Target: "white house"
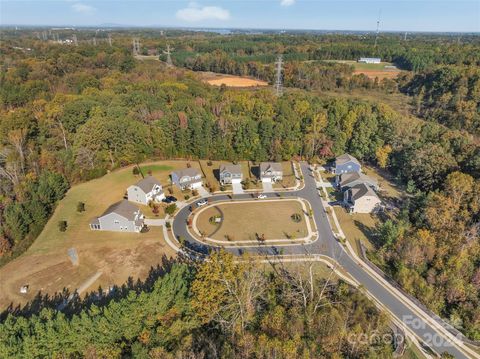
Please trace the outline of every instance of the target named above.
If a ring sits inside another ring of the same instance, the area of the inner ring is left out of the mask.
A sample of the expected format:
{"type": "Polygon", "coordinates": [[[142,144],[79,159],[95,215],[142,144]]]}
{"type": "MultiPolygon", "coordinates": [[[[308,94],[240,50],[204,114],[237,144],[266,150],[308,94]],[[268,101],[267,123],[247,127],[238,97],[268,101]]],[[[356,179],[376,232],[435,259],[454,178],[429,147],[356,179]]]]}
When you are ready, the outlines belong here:
{"type": "Polygon", "coordinates": [[[282,180],[283,178],[283,171],[281,163],[275,162],[262,162],[259,167],[260,173],[260,178],[262,182],[277,182],[282,180]]]}
{"type": "Polygon", "coordinates": [[[219,174],[219,178],[221,185],[226,184],[241,183],[243,176],[241,165],[237,164],[238,165],[230,164],[228,165],[223,165],[220,167],[219,174]]]}
{"type": "Polygon", "coordinates": [[[200,188],[202,185],[202,178],[201,174],[197,169],[193,168],[187,168],[181,170],[175,171],[171,173],[171,179],[172,183],[178,186],[182,190],[191,189],[191,190],[200,188]]]}
{"type": "Polygon", "coordinates": [[[127,192],[128,200],[134,202],[145,205],[148,205],[149,201],[160,202],[165,196],[162,186],[158,180],[152,176],[148,176],[141,180],[135,184],[128,187],[127,192]]]}
{"type": "Polygon", "coordinates": [[[112,205],[99,217],[94,218],[90,223],[90,229],[95,230],[117,231],[124,232],[140,232],[144,226],[144,216],[136,205],[126,200],[123,200],[112,205]]]}
{"type": "Polygon", "coordinates": [[[357,61],[360,63],[377,64],[381,63],[381,58],[374,58],[362,57],[357,61]]]}
{"type": "Polygon", "coordinates": [[[377,206],[381,204],[381,201],[371,187],[363,183],[354,186],[350,188],[344,192],[344,202],[350,212],[357,213],[371,213],[377,206]]]}

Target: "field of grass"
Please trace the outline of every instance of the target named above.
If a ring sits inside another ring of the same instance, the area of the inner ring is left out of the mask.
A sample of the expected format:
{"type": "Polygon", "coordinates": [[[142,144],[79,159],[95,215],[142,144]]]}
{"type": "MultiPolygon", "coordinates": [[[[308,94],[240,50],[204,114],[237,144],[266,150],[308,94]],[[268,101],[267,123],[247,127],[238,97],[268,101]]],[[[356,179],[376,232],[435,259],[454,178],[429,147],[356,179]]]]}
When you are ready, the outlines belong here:
{"type": "MultiPolygon", "coordinates": [[[[40,235],[26,252],[0,269],[1,286],[0,295],[0,310],[12,303],[23,304],[30,300],[39,292],[53,294],[66,288],[72,292],[98,272],[103,273],[87,290],[94,290],[100,285],[105,288],[111,285],[124,283],[130,276],[135,279],[146,277],[151,267],[160,264],[163,255],[170,257],[176,255],[164,241],[161,229],[152,227],[149,232],[140,234],[93,231],[89,230],[89,223],[92,218],[101,215],[108,206],[122,199],[128,186],[138,181],[142,177],[133,175],[132,166],[109,173],[100,178],[72,187],[64,198],[58,205],[53,215],[40,235]],[[73,266],[66,252],[71,248],[75,248],[79,258],[79,266],[73,266]],[[58,231],[58,222],[62,220],[66,220],[68,225],[66,232],[58,231]],[[19,294],[19,287],[25,284],[29,284],[29,293],[25,295],[19,294]],[[85,202],[85,212],[78,213],[76,209],[78,202],[85,202]]],[[[169,181],[169,175],[172,170],[186,167],[186,161],[163,161],[140,165],[144,173],[150,171],[166,188],[169,181]]],[[[148,207],[140,206],[146,216],[153,216],[148,207]]],[[[182,199],[180,191],[174,188],[174,193],[182,199]]],[[[197,162],[190,162],[192,167],[200,168],[197,162]]],[[[162,210],[159,217],[164,215],[162,210]]]]}
{"type": "Polygon", "coordinates": [[[200,233],[204,233],[209,237],[218,240],[226,240],[228,236],[232,241],[240,241],[257,240],[257,237],[263,237],[268,240],[275,239],[302,238],[308,236],[308,231],[301,204],[295,200],[277,200],[275,201],[260,201],[244,203],[222,203],[208,208],[199,213],[196,222],[200,233]],[[220,224],[216,225],[209,222],[210,217],[222,214],[223,220],[220,224]],[[297,224],[291,219],[291,215],[295,213],[301,214],[301,221],[297,224]]]}
{"type": "Polygon", "coordinates": [[[215,86],[219,86],[224,85],[228,87],[240,88],[251,87],[260,87],[269,86],[268,82],[248,77],[244,77],[238,76],[221,74],[210,72],[202,72],[201,77],[203,81],[211,85],[215,86]]]}

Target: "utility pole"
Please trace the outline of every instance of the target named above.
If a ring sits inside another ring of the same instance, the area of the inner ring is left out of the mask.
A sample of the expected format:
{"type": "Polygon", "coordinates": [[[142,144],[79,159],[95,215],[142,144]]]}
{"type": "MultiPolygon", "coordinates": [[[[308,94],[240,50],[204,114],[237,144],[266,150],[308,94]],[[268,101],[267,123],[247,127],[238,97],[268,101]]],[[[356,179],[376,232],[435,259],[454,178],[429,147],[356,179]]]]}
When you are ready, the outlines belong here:
{"type": "Polygon", "coordinates": [[[407,39],[407,32],[405,32],[404,37],[404,41],[408,40],[407,39]]]}
{"type": "Polygon", "coordinates": [[[112,38],[110,33],[108,33],[108,43],[111,48],[112,45],[112,38]]]}
{"type": "Polygon", "coordinates": [[[168,67],[172,67],[173,65],[171,57],[171,54],[174,49],[169,47],[171,46],[168,43],[167,45],[167,50],[162,52],[167,55],[167,59],[166,62],[168,67]]]}
{"type": "Polygon", "coordinates": [[[276,69],[276,73],[275,90],[276,96],[279,97],[283,94],[282,77],[282,72],[283,60],[282,55],[279,55],[276,62],[275,61],[276,69]]]}
{"type": "Polygon", "coordinates": [[[78,46],[78,42],[76,34],[75,33],[72,37],[73,42],[75,46],[78,46]]]}
{"type": "Polygon", "coordinates": [[[376,33],[374,46],[375,48],[377,47],[377,43],[379,34],[380,21],[381,13],[381,8],[379,11],[379,15],[377,20],[376,33]]]}

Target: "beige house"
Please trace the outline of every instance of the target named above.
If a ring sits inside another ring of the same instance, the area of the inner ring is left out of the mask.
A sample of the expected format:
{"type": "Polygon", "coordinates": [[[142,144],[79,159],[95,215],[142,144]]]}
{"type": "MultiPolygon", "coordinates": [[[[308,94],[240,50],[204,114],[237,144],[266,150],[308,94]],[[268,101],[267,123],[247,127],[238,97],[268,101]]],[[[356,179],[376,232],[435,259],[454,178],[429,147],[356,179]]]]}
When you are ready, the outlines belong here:
{"type": "Polygon", "coordinates": [[[381,203],[381,201],[371,187],[364,183],[360,183],[350,188],[344,192],[344,202],[350,212],[357,213],[370,213],[374,211],[381,203]]]}

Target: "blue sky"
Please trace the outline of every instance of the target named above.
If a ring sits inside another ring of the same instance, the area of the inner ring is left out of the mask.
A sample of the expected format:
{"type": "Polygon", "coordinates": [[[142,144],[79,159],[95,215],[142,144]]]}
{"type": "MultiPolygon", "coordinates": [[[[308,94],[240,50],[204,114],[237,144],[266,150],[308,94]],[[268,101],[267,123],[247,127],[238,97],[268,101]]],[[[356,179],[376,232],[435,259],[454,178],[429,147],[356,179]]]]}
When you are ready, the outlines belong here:
{"type": "Polygon", "coordinates": [[[73,26],[111,24],[142,26],[171,26],[188,27],[305,29],[348,30],[375,30],[377,18],[381,11],[381,31],[453,31],[480,32],[480,1],[397,0],[381,1],[343,0],[330,1],[318,0],[236,0],[214,1],[199,0],[195,1],[169,0],[104,0],[100,1],[78,0],[58,0],[54,1],[34,0],[0,0],[0,24],[39,25],[68,25],[73,26]]]}

